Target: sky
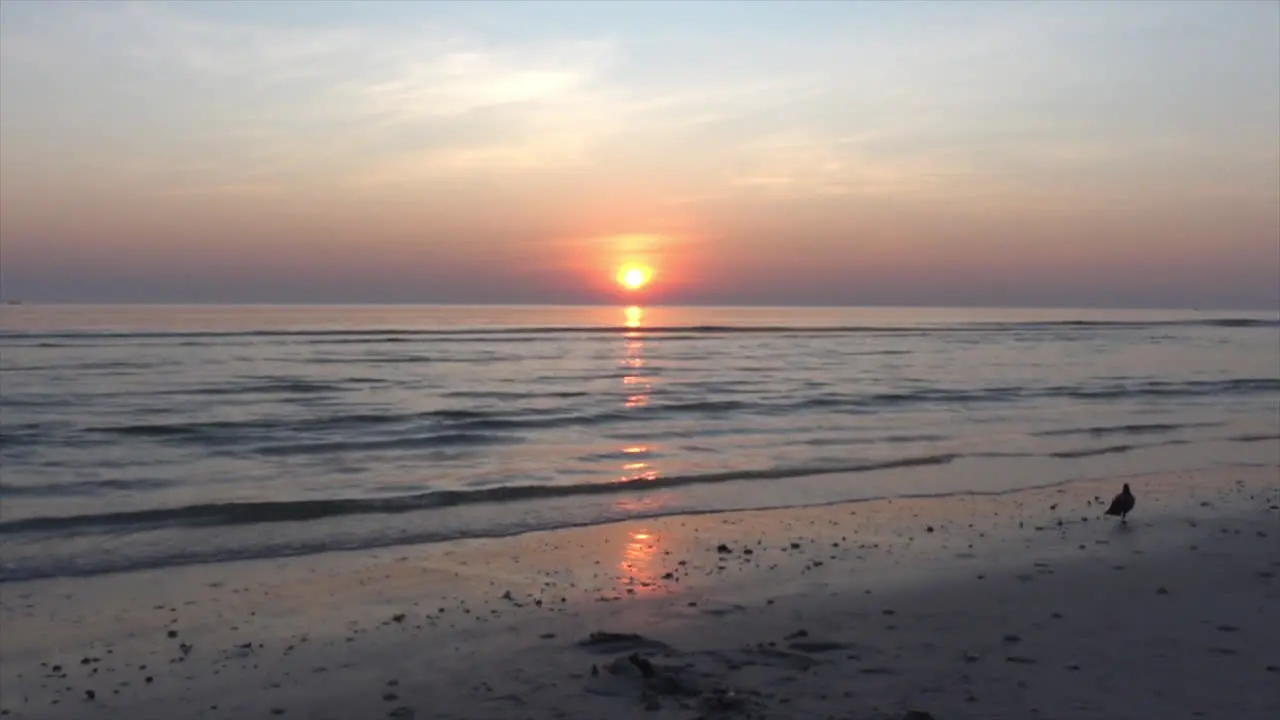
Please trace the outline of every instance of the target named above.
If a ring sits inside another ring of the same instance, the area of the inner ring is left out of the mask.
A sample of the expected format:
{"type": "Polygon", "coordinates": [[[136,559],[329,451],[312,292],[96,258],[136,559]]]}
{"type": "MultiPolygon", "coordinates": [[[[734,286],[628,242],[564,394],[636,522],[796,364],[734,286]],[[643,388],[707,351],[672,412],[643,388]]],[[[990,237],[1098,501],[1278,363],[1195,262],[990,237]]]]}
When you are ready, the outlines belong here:
{"type": "Polygon", "coordinates": [[[0,3],[0,295],[34,302],[367,302],[556,303],[1277,308],[1280,293],[1280,1],[1060,2],[553,2],[5,2],[0,3]],[[619,268],[633,265],[651,269],[651,283],[630,296],[615,282],[619,268]]]}

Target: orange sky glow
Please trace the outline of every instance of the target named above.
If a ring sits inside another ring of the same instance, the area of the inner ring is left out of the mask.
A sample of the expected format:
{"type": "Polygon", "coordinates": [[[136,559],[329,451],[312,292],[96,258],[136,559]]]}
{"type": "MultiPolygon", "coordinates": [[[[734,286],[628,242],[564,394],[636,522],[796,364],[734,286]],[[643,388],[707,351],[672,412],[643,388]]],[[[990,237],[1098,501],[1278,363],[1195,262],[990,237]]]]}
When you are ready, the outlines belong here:
{"type": "Polygon", "coordinates": [[[1276,3],[1104,3],[510,3],[499,18],[482,3],[52,3],[17,0],[0,6],[0,286],[5,297],[68,302],[411,302],[559,304],[932,305],[1274,307],[1280,300],[1280,10],[1276,3]],[[628,291],[618,274],[631,266],[646,271],[647,281],[628,291]]]}

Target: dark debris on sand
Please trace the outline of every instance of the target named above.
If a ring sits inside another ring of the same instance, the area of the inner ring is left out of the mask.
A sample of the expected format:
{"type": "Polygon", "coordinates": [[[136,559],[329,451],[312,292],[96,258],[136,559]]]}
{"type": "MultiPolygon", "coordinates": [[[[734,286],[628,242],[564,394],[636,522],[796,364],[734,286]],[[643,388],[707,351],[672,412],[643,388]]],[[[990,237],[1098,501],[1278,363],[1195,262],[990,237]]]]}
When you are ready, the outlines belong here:
{"type": "Polygon", "coordinates": [[[731,718],[743,720],[761,716],[764,705],[757,692],[730,688],[720,673],[699,669],[695,663],[668,664],[660,661],[661,654],[673,652],[666,644],[631,633],[595,632],[577,644],[593,652],[614,653],[620,648],[639,648],[617,656],[604,665],[592,665],[589,682],[606,684],[599,691],[634,696],[643,708],[650,711],[661,710],[670,703],[681,709],[697,712],[700,719],[731,718]],[[646,650],[659,655],[644,655],[640,650],[646,650]]]}
{"type": "Polygon", "coordinates": [[[634,652],[643,650],[658,651],[664,651],[670,649],[668,645],[660,641],[650,639],[636,633],[617,633],[602,631],[597,631],[591,633],[586,639],[579,641],[578,646],[595,653],[604,654],[611,654],[621,652],[634,652]]]}

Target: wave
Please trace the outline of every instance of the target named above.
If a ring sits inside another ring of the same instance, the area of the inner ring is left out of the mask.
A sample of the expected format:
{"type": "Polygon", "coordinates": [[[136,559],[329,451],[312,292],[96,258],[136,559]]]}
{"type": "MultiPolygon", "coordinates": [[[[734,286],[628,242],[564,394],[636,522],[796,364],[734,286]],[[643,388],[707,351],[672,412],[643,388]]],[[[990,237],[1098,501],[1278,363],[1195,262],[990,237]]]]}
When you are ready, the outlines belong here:
{"type": "Polygon", "coordinates": [[[1227,318],[1210,321],[1205,321],[1203,325],[1213,327],[1242,328],[1260,327],[1264,328],[1271,327],[1280,327],[1280,320],[1268,320],[1252,318],[1227,318]]]}
{"type": "Polygon", "coordinates": [[[480,445],[517,444],[525,441],[520,436],[479,433],[448,432],[436,434],[373,440],[354,440],[307,442],[269,445],[257,447],[254,452],[263,455],[273,456],[306,455],[326,453],[391,451],[480,445]]]}
{"type": "Polygon", "coordinates": [[[1175,397],[1184,396],[1248,394],[1258,392],[1280,392],[1280,378],[1237,378],[1232,380],[1175,382],[1165,381],[1146,381],[1133,384],[1116,384],[1098,387],[1061,387],[1047,388],[1037,392],[1042,396],[1056,396],[1079,399],[1107,399],[1131,397],[1175,397]]]}
{"type": "Polygon", "coordinates": [[[460,490],[444,490],[387,498],[359,498],[200,504],[180,507],[81,515],[34,517],[0,523],[0,534],[31,532],[62,532],[95,528],[108,528],[136,530],[170,526],[225,526],[310,521],[334,517],[368,514],[395,514],[468,504],[504,502],[647,491],[691,485],[757,480],[772,480],[825,474],[850,473],[951,463],[958,455],[934,455],[838,465],[801,466],[662,477],[637,481],[567,485],[519,485],[460,490]]]}
{"type": "Polygon", "coordinates": [[[951,439],[951,436],[938,434],[902,434],[900,435],[874,436],[862,438],[854,437],[817,437],[799,441],[803,445],[818,447],[836,446],[836,447],[857,444],[898,443],[929,442],[941,442],[951,439]]]}
{"type": "Polygon", "coordinates": [[[64,372],[68,371],[85,372],[128,371],[146,370],[157,367],[156,363],[148,362],[116,361],[82,361],[76,362],[44,364],[18,365],[11,365],[7,364],[0,368],[0,372],[64,372]]]}
{"type": "Polygon", "coordinates": [[[669,334],[704,335],[745,334],[821,334],[975,332],[1016,332],[1069,329],[1128,330],[1150,328],[1185,327],[1248,328],[1280,328],[1280,319],[1238,318],[1176,319],[1149,321],[1107,321],[1079,320],[893,325],[664,325],[634,328],[618,325],[572,326],[568,325],[410,328],[297,329],[224,331],[117,331],[83,330],[46,331],[0,330],[0,340],[89,340],[267,338],[318,338],[345,339],[355,342],[405,342],[421,338],[461,336],[583,335],[600,334],[669,334]]]}
{"type": "Polygon", "coordinates": [[[1247,434],[1226,438],[1230,441],[1244,443],[1260,442],[1274,440],[1280,440],[1280,434],[1247,434]]]}
{"type": "Polygon", "coordinates": [[[1073,458],[1091,457],[1095,456],[1128,452],[1134,449],[1134,445],[1116,445],[1112,446],[1099,448],[1087,448],[1075,450],[1052,452],[1051,456],[1064,459],[1073,458]]]}
{"type": "Polygon", "coordinates": [[[105,492],[122,492],[155,490],[173,486],[175,482],[159,479],[105,479],[99,480],[73,481],[39,485],[16,485],[0,483],[0,497],[54,497],[76,495],[95,494],[105,492]]]}
{"type": "Polygon", "coordinates": [[[465,399],[478,399],[511,401],[533,399],[568,399],[586,397],[593,393],[585,391],[544,391],[538,392],[516,391],[468,390],[457,390],[440,393],[442,397],[465,399]]]}
{"type": "Polygon", "coordinates": [[[1220,427],[1223,423],[1149,423],[1145,424],[1131,424],[1112,426],[1094,426],[1048,430],[1032,433],[1035,437],[1051,437],[1085,435],[1093,436],[1159,434],[1194,428],[1220,427]]]}
{"type": "Polygon", "coordinates": [[[220,438],[229,440],[253,435],[263,431],[286,430],[299,433],[350,430],[366,427],[408,423],[435,420],[464,420],[486,417],[482,411],[454,410],[440,410],[423,413],[354,413],[309,418],[269,417],[240,421],[208,421],[181,423],[147,423],[113,426],[96,426],[87,428],[85,432],[139,438],[205,441],[220,438]]]}
{"type": "Polygon", "coordinates": [[[272,379],[250,380],[244,382],[184,389],[175,393],[183,395],[202,395],[215,396],[253,394],[309,394],[331,392],[339,392],[350,389],[348,385],[338,382],[323,382],[299,378],[289,379],[272,379]]]}
{"type": "Polygon", "coordinates": [[[1050,457],[1065,459],[1081,458],[1112,454],[1126,453],[1138,449],[1144,449],[1161,446],[1168,446],[1189,444],[1189,441],[1181,440],[1169,440],[1169,441],[1139,445],[1125,444],[1094,448],[1085,448],[1073,450],[1059,451],[1048,453],[1050,457]]]}
{"type": "MultiPolygon", "coordinates": [[[[781,416],[818,409],[833,414],[861,415],[926,404],[963,407],[969,405],[1060,398],[1091,400],[1216,396],[1280,392],[1280,379],[1244,378],[1223,381],[1116,383],[1096,386],[998,387],[971,389],[928,388],[912,392],[842,393],[791,400],[663,400],[656,395],[644,408],[567,412],[553,412],[543,408],[506,407],[492,410],[445,408],[417,413],[363,413],[310,417],[260,417],[243,420],[135,424],[86,428],[87,434],[137,438],[180,444],[252,446],[265,432],[320,433],[400,426],[429,431],[429,437],[385,440],[383,447],[387,450],[424,443],[439,447],[453,433],[460,444],[474,444],[471,434],[507,433],[523,430],[556,429],[624,423],[645,423],[680,417],[713,417],[734,414],[781,416]]],[[[1209,425],[1193,424],[1139,424],[1058,429],[1034,433],[1039,436],[1154,434],[1209,425]]],[[[576,397],[586,393],[528,394],[475,391],[467,396],[513,401],[549,397],[576,397]]],[[[362,442],[297,444],[317,452],[337,452],[347,449],[378,449],[378,442],[362,442]]]]}
{"type": "Polygon", "coordinates": [[[1249,394],[1263,392],[1280,392],[1280,379],[1268,378],[1237,378],[1232,380],[1175,382],[1163,381],[1145,381],[1134,383],[1114,383],[1091,386],[1013,386],[970,389],[931,388],[908,392],[891,392],[862,395],[837,395],[808,399],[796,404],[814,407],[872,409],[924,402],[949,403],[976,403],[1059,398],[1090,400],[1097,399],[1249,394]]]}
{"type": "Polygon", "coordinates": [[[242,421],[216,421],[164,424],[156,423],[90,427],[88,433],[122,436],[180,444],[214,445],[251,444],[261,439],[264,432],[287,432],[291,435],[348,431],[395,425],[424,425],[437,431],[426,435],[364,441],[303,442],[278,445],[252,445],[264,454],[293,454],[305,452],[339,452],[352,450],[401,449],[427,446],[438,447],[450,444],[475,444],[479,442],[512,442],[520,439],[507,436],[488,436],[484,434],[506,431],[594,424],[624,418],[625,414],[616,412],[551,415],[541,410],[487,412],[457,409],[432,411],[420,413],[350,414],[310,418],[259,418],[242,421]]]}

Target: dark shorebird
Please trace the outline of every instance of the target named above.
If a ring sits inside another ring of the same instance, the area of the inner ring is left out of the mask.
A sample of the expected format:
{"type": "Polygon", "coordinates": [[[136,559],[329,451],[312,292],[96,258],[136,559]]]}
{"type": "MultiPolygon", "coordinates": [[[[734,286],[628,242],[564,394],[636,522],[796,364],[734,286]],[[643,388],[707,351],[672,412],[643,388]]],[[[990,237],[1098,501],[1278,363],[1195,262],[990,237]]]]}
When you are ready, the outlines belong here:
{"type": "Polygon", "coordinates": [[[1123,523],[1128,513],[1132,511],[1135,505],[1135,498],[1131,492],[1128,484],[1124,484],[1121,492],[1115,496],[1109,507],[1105,512],[1105,515],[1120,516],[1123,523]]]}

